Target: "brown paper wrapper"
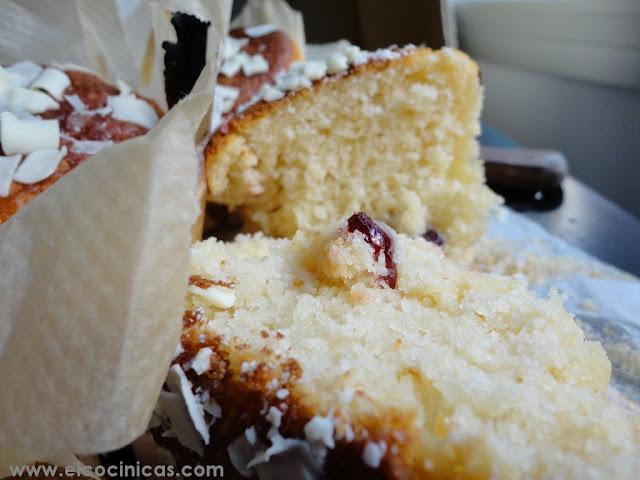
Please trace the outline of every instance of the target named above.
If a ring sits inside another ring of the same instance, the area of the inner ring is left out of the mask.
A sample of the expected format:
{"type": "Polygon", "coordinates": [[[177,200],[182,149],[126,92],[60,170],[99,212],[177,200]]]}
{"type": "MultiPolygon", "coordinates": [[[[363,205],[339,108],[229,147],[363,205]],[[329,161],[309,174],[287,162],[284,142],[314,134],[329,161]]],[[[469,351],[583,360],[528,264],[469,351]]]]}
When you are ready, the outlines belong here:
{"type": "MultiPolygon", "coordinates": [[[[73,458],[72,454],[88,454],[112,450],[131,442],[146,429],[181,329],[181,309],[186,287],[190,230],[197,214],[196,191],[200,160],[198,144],[205,141],[216,71],[219,36],[209,29],[209,60],[191,94],[172,109],[148,134],[105,149],[82,164],[0,226],[0,384],[0,477],[3,462],[18,458],[23,464],[33,460],[73,458]]],[[[124,78],[136,87],[145,89],[141,66],[153,58],[147,89],[161,80],[160,44],[171,39],[170,12],[177,10],[222,24],[229,18],[230,2],[178,1],[143,3],[151,11],[152,27],[147,46],[118,53],[115,49],[137,38],[135,17],[122,18],[113,0],[4,2],[0,30],[0,58],[3,63],[30,59],[48,64],[53,61],[89,64],[109,78],[124,78]],[[84,39],[84,50],[76,47],[84,39]],[[153,56],[147,48],[153,42],[153,56]]]]}

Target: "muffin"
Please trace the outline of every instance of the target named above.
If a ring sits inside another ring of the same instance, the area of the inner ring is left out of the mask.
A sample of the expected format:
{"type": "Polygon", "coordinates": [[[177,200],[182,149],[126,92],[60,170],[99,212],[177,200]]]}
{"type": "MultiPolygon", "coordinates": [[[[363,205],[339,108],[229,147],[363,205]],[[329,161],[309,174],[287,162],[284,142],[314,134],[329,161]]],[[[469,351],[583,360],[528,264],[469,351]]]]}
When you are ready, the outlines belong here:
{"type": "Polygon", "coordinates": [[[244,221],[246,231],[261,231],[271,236],[291,238],[298,230],[319,231],[331,220],[361,209],[367,211],[404,234],[421,235],[431,230],[437,232],[451,253],[464,253],[484,231],[488,214],[499,199],[485,186],[483,168],[475,138],[478,133],[482,94],[477,65],[461,52],[449,48],[438,51],[410,46],[365,52],[352,45],[328,57],[327,62],[294,63],[287,72],[278,75],[275,85],[264,85],[252,99],[238,107],[238,113],[217,129],[204,153],[210,201],[239,214],[244,221]]]}
{"type": "Polygon", "coordinates": [[[299,48],[287,34],[269,25],[259,25],[245,28],[238,28],[231,30],[225,41],[222,60],[215,93],[215,100],[218,108],[214,109],[212,121],[212,130],[216,130],[236,113],[239,106],[250,100],[264,84],[272,84],[276,76],[290,67],[293,62],[302,60],[302,54],[299,48]]]}
{"type": "Polygon", "coordinates": [[[66,70],[38,65],[30,62],[22,62],[6,68],[0,68],[0,197],[0,224],[6,221],[22,207],[92,155],[116,143],[145,134],[158,120],[163,113],[157,104],[134,93],[121,81],[114,87],[92,73],[80,70],[66,70]]]}
{"type": "Polygon", "coordinates": [[[151,424],[158,452],[170,463],[227,465],[225,474],[261,478],[510,478],[635,478],[640,466],[638,422],[606,397],[611,368],[601,344],[588,341],[555,292],[546,300],[537,299],[519,280],[475,271],[445,256],[441,248],[419,237],[409,237],[359,212],[323,234],[299,233],[292,239],[275,239],[256,234],[225,243],[212,239],[193,245],[190,285],[186,301],[182,338],[151,424]]]}

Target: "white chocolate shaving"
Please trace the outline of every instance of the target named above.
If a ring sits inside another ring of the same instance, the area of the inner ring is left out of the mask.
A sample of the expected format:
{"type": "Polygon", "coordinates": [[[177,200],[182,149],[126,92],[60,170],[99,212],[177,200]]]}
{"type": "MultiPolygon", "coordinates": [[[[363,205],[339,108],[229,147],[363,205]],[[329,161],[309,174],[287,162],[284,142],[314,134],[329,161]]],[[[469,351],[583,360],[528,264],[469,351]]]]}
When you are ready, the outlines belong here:
{"type": "Polygon", "coordinates": [[[220,73],[227,77],[232,77],[236,75],[240,71],[242,67],[242,63],[241,58],[237,57],[232,57],[224,60],[220,68],[220,73]]]}
{"type": "Polygon", "coordinates": [[[273,25],[269,24],[264,24],[262,25],[258,25],[250,27],[244,29],[244,32],[247,36],[255,38],[256,37],[260,37],[277,31],[277,27],[273,25]]]}
{"type": "Polygon", "coordinates": [[[326,62],[318,61],[309,61],[304,63],[304,76],[310,80],[317,80],[325,76],[327,72],[326,62]]]}
{"type": "Polygon", "coordinates": [[[41,113],[48,110],[58,108],[59,104],[48,95],[42,92],[28,89],[12,84],[8,76],[2,71],[0,71],[0,109],[4,111],[9,111],[15,113],[27,112],[32,113],[41,113]]]}
{"type": "Polygon", "coordinates": [[[46,149],[33,151],[25,158],[16,171],[14,177],[14,181],[24,184],[35,184],[49,177],[56,171],[61,160],[67,153],[67,148],[63,147],[61,150],[53,149],[46,149]]]}
{"type": "Polygon", "coordinates": [[[194,285],[190,285],[188,290],[192,294],[202,297],[214,306],[223,309],[231,308],[235,304],[236,296],[234,290],[230,288],[221,286],[214,285],[205,289],[198,287],[194,285]]]}
{"type": "Polygon", "coordinates": [[[304,425],[304,430],[305,436],[308,441],[313,444],[323,444],[329,448],[335,448],[335,443],[333,437],[334,423],[331,418],[316,415],[304,425]]]}
{"type": "Polygon", "coordinates": [[[59,144],[60,137],[59,120],[26,119],[22,120],[18,119],[13,113],[3,111],[0,115],[0,142],[5,153],[9,155],[20,153],[29,153],[36,150],[49,149],[57,149],[59,144]]]}
{"type": "Polygon", "coordinates": [[[132,94],[127,95],[109,96],[107,102],[108,106],[113,110],[113,118],[124,121],[137,124],[149,129],[153,127],[158,122],[158,116],[154,109],[145,101],[138,98],[132,94]]]}
{"type": "MultiPolygon", "coordinates": [[[[180,444],[202,456],[204,451],[201,437],[195,429],[186,407],[184,400],[179,393],[163,391],[160,394],[154,415],[167,422],[171,429],[163,433],[163,437],[168,432],[173,432],[180,444]]],[[[152,425],[158,425],[157,419],[152,425]]]]}
{"type": "Polygon", "coordinates": [[[127,83],[120,79],[116,79],[116,85],[119,91],[120,96],[121,95],[128,95],[132,93],[133,93],[132,89],[127,83]]]}
{"type": "Polygon", "coordinates": [[[25,62],[20,62],[4,69],[15,86],[28,87],[33,83],[35,79],[39,77],[44,67],[29,61],[23,61],[25,62]]]}
{"type": "Polygon", "coordinates": [[[335,52],[328,56],[326,63],[327,69],[328,74],[333,74],[338,73],[344,71],[348,68],[349,62],[347,57],[343,54],[339,52],[335,52]]]}
{"type": "Polygon", "coordinates": [[[263,100],[268,101],[274,101],[280,99],[284,97],[284,92],[276,88],[271,85],[266,84],[261,87],[260,95],[263,100]]]}
{"type": "Polygon", "coordinates": [[[190,368],[196,372],[196,374],[201,375],[210,369],[211,363],[211,357],[213,352],[210,347],[206,347],[200,349],[190,363],[190,368]]]}
{"type": "Polygon", "coordinates": [[[222,85],[216,85],[214,93],[214,97],[215,107],[219,107],[219,108],[222,113],[227,113],[231,111],[240,93],[239,89],[233,87],[222,85]]]}
{"type": "Polygon", "coordinates": [[[173,365],[168,374],[166,382],[171,391],[175,393],[180,393],[182,397],[194,427],[203,440],[205,445],[208,445],[210,440],[209,428],[205,420],[203,407],[191,390],[191,385],[180,365],[173,365]]]}
{"type": "Polygon", "coordinates": [[[67,95],[65,96],[65,100],[69,103],[76,112],[83,112],[87,110],[86,106],[82,100],[77,94],[72,94],[74,95],[67,95]]]}
{"type": "Polygon", "coordinates": [[[61,70],[47,66],[42,72],[38,78],[34,82],[30,88],[43,90],[48,93],[57,100],[61,100],[65,89],[71,85],[71,82],[66,73],[61,70]]]}
{"type": "Polygon", "coordinates": [[[249,39],[245,38],[226,37],[224,44],[223,54],[223,58],[226,59],[230,58],[236,55],[249,43],[249,39]]]}
{"type": "Polygon", "coordinates": [[[12,156],[0,156],[0,197],[7,197],[9,194],[14,175],[20,161],[21,157],[20,155],[14,155],[12,156]]]}
{"type": "Polygon", "coordinates": [[[249,76],[265,73],[269,71],[269,63],[263,55],[259,54],[247,56],[242,65],[242,70],[244,75],[249,76]]]}
{"type": "Polygon", "coordinates": [[[289,390],[285,388],[281,388],[276,391],[276,397],[281,400],[282,400],[288,397],[289,395],[289,390]]]}
{"type": "MultiPolygon", "coordinates": [[[[380,61],[397,59],[415,49],[415,45],[408,45],[403,48],[392,47],[371,52],[365,51],[354,45],[348,45],[339,51],[332,54],[324,61],[295,62],[285,71],[278,74],[274,85],[264,84],[251,99],[238,106],[237,111],[241,113],[260,101],[270,102],[279,100],[285,96],[285,92],[294,91],[311,87],[314,81],[321,80],[330,75],[346,75],[350,65],[359,65],[373,61],[380,61]]],[[[221,68],[221,73],[228,76],[233,76],[241,69],[249,57],[244,51],[227,58],[221,68]]],[[[211,131],[215,132],[221,124],[220,118],[212,116],[211,131]]]]}
{"type": "Polygon", "coordinates": [[[342,53],[345,55],[349,62],[355,62],[358,58],[362,51],[359,46],[353,45],[349,45],[342,49],[342,53]]]}
{"type": "Polygon", "coordinates": [[[223,59],[219,73],[227,77],[232,77],[242,71],[243,75],[248,76],[269,72],[269,63],[263,55],[259,54],[250,55],[241,50],[247,45],[249,40],[245,38],[241,38],[227,37],[225,41],[225,45],[223,53],[223,59]]]}
{"type": "Polygon", "coordinates": [[[386,442],[382,441],[380,442],[367,442],[363,450],[362,455],[362,459],[365,464],[370,467],[375,469],[379,468],[382,460],[386,452],[387,448],[386,442]]]}

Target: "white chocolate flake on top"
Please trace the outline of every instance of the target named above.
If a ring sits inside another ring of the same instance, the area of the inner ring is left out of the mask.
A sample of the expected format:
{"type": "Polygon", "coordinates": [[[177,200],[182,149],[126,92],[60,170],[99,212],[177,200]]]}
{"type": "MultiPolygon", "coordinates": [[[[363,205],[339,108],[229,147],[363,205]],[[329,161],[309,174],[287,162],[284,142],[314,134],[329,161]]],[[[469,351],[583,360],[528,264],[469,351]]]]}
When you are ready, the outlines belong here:
{"type": "MultiPolygon", "coordinates": [[[[44,180],[54,173],[67,152],[67,147],[59,148],[61,138],[70,143],[70,150],[75,153],[92,155],[112,145],[113,141],[78,140],[62,133],[58,119],[44,119],[36,115],[46,111],[60,108],[58,101],[67,101],[75,112],[84,115],[112,115],[116,119],[138,124],[150,129],[158,120],[158,116],[152,106],[135,96],[127,83],[117,80],[120,96],[108,98],[108,105],[91,111],[77,94],[63,94],[71,84],[70,78],[61,68],[41,66],[32,62],[20,62],[6,68],[0,67],[0,142],[3,152],[8,156],[4,157],[0,169],[0,196],[5,197],[9,195],[13,181],[24,184],[33,184],[44,180]]],[[[68,127],[73,131],[73,126],[68,127]]]]}
{"type": "Polygon", "coordinates": [[[60,139],[60,130],[58,120],[45,120],[38,118],[28,118],[23,120],[16,117],[13,113],[5,111],[0,114],[0,140],[4,152],[9,155],[18,154],[27,154],[36,150],[45,149],[58,148],[60,139]]]}
{"type": "Polygon", "coordinates": [[[207,301],[212,305],[218,308],[225,309],[230,308],[234,305],[236,298],[235,291],[231,288],[215,285],[209,287],[205,289],[191,284],[187,290],[192,294],[200,297],[207,301]]]}
{"type": "Polygon", "coordinates": [[[158,121],[159,117],[153,107],[148,103],[132,94],[124,94],[126,95],[109,96],[107,100],[107,104],[113,111],[112,117],[116,119],[127,122],[134,123],[149,129],[153,127],[158,121]]]}
{"type": "MultiPolygon", "coordinates": [[[[371,52],[365,51],[354,45],[345,46],[341,51],[332,54],[324,61],[295,62],[286,70],[277,75],[273,85],[265,84],[260,89],[252,98],[238,107],[238,113],[242,113],[252,106],[260,102],[270,102],[280,100],[289,92],[310,88],[315,81],[320,81],[324,79],[348,74],[350,67],[364,64],[370,62],[398,59],[416,49],[415,45],[408,45],[402,48],[392,47],[371,52]]],[[[233,63],[233,73],[239,71],[242,65],[242,52],[236,54],[233,58],[238,64],[233,63]],[[241,59],[237,60],[238,55],[241,59]]],[[[222,122],[212,122],[212,132],[216,131],[222,122]]]]}
{"type": "Polygon", "coordinates": [[[30,88],[42,90],[48,93],[57,100],[61,100],[65,89],[71,85],[71,81],[65,72],[55,68],[47,67],[41,73],[31,86],[30,88]]]}
{"type": "Polygon", "coordinates": [[[25,88],[30,86],[40,75],[44,67],[29,61],[23,61],[25,62],[20,62],[6,68],[4,70],[9,76],[11,80],[14,84],[25,88]]]}
{"type": "Polygon", "coordinates": [[[60,162],[67,153],[67,148],[62,146],[62,149],[43,149],[34,151],[27,155],[18,168],[14,175],[13,181],[23,184],[34,184],[44,180],[52,175],[57,169],[60,162]]]}
{"type": "Polygon", "coordinates": [[[220,66],[220,74],[227,77],[233,77],[241,71],[244,76],[251,76],[269,72],[269,63],[262,54],[258,53],[250,55],[242,49],[249,43],[249,38],[237,38],[228,36],[225,40],[224,45],[222,62],[220,66]]]}

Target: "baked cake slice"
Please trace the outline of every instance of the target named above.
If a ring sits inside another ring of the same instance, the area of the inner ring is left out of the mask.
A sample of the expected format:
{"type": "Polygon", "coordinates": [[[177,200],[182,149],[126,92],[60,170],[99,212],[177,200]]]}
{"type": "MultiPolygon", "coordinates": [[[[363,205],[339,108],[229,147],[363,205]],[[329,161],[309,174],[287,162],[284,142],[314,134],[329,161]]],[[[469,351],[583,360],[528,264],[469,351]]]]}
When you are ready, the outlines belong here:
{"type": "Polygon", "coordinates": [[[489,209],[497,203],[497,197],[484,185],[484,173],[475,138],[480,131],[479,118],[482,100],[482,89],[476,64],[463,53],[449,48],[438,51],[410,46],[369,52],[351,46],[332,55],[327,60],[293,64],[287,71],[277,76],[275,84],[263,86],[256,96],[238,108],[239,113],[215,131],[206,150],[206,170],[210,201],[241,213],[247,231],[258,230],[275,237],[292,237],[298,230],[317,231],[329,222],[358,210],[365,210],[403,233],[420,235],[430,230],[437,231],[451,251],[464,251],[483,233],[489,209]]]}
{"type": "Polygon", "coordinates": [[[611,366],[600,344],[588,341],[556,293],[541,301],[516,279],[474,271],[444,256],[442,249],[422,238],[404,236],[360,212],[323,234],[298,233],[293,239],[275,239],[256,234],[225,243],[211,239],[194,246],[182,338],[152,425],[154,436],[166,460],[181,464],[227,464],[225,473],[265,478],[601,478],[634,479],[640,469],[639,423],[607,398],[611,366]]]}

